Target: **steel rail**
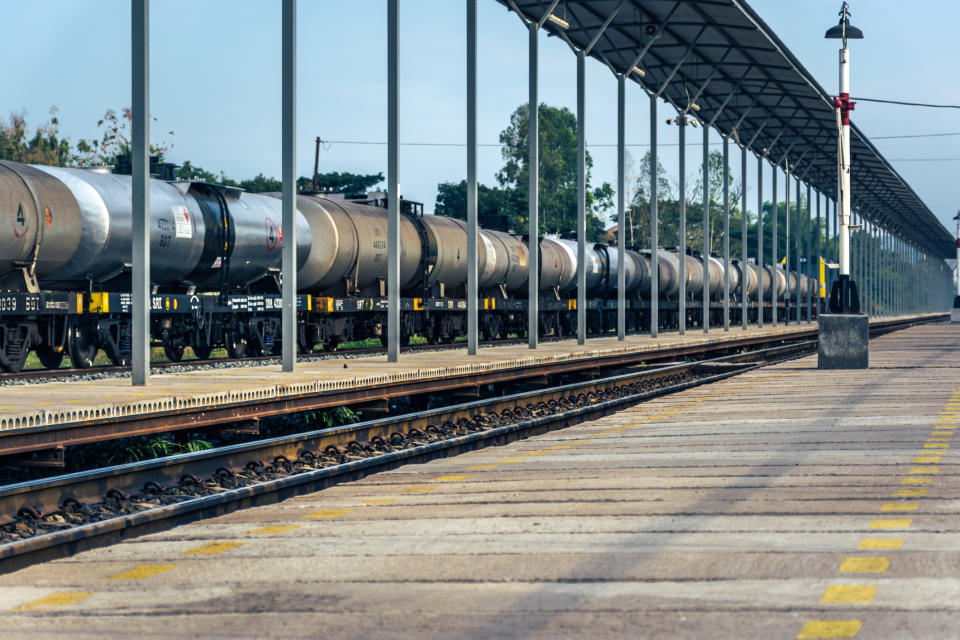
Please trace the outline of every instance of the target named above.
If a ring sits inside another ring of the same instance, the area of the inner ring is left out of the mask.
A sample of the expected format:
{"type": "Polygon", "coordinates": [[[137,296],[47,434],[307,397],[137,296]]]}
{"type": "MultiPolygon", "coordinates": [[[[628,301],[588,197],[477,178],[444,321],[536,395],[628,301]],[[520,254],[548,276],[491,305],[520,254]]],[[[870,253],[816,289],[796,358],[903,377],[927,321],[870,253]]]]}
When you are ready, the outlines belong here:
{"type": "MultiPolygon", "coordinates": [[[[581,398],[606,391],[617,393],[630,385],[700,372],[701,377],[648,390],[639,391],[540,416],[527,417],[516,422],[395,451],[383,452],[363,458],[137,512],[0,545],[0,573],[172,526],[258,504],[266,504],[415,461],[424,461],[496,444],[502,444],[534,434],[567,426],[649,399],[717,381],[769,364],[807,355],[818,343],[814,339],[693,362],[669,365],[641,371],[408,414],[153,460],[0,487],[0,523],[27,508],[37,515],[59,512],[67,502],[90,503],[114,492],[134,491],[151,484],[158,487],[249,465],[250,461],[298,459],[306,452],[317,452],[349,443],[391,438],[395,433],[427,432],[432,424],[453,424],[517,407],[540,406],[565,398],[581,398]]],[[[875,336],[917,323],[914,319],[876,325],[871,331],[875,336]]]]}

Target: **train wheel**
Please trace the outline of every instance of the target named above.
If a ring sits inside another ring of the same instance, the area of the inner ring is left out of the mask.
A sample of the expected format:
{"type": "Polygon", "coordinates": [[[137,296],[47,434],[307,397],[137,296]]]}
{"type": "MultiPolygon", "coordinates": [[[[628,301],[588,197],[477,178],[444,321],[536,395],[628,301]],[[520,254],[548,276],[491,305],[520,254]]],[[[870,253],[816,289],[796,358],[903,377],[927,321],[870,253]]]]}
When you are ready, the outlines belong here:
{"type": "Polygon", "coordinates": [[[79,323],[70,327],[68,331],[68,351],[72,362],[75,367],[85,369],[91,367],[98,351],[98,346],[94,338],[94,333],[88,325],[79,323]]]}
{"type": "Polygon", "coordinates": [[[246,356],[248,348],[248,341],[245,335],[234,332],[228,335],[226,342],[226,347],[229,357],[238,359],[246,356]]]}
{"type": "Polygon", "coordinates": [[[172,344],[164,343],[163,347],[166,357],[173,362],[180,362],[183,358],[185,346],[181,344],[172,344]]]}
{"type": "Polygon", "coordinates": [[[35,349],[38,358],[45,369],[56,369],[60,367],[66,351],[61,347],[56,347],[46,344],[42,344],[35,349]]]}
{"type": "Polygon", "coordinates": [[[212,351],[212,347],[208,345],[190,345],[197,359],[204,360],[209,359],[212,351]]]}

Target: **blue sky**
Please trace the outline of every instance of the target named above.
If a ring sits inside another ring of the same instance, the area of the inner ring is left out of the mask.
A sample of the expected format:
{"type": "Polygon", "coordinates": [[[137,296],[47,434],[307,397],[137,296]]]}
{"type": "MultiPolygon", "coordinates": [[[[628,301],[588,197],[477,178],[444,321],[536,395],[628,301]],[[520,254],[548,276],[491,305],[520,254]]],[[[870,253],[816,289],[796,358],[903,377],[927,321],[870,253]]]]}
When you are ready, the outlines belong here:
{"type": "MultiPolygon", "coordinates": [[[[173,142],[170,160],[193,163],[237,178],[280,174],[280,0],[152,0],[151,89],[154,140],[173,142]]],[[[3,3],[7,31],[0,44],[3,63],[0,117],[26,108],[31,126],[43,122],[51,105],[59,106],[63,132],[73,139],[96,136],[96,123],[106,109],[129,105],[129,3],[125,0],[33,0],[3,3]]],[[[385,3],[381,0],[299,0],[298,171],[305,176],[313,170],[313,140],[382,141],[386,138],[385,3]]],[[[853,43],[853,95],[960,104],[960,86],[952,60],[960,14],[960,3],[941,0],[907,4],[897,0],[853,0],[853,23],[863,29],[867,39],[853,43]]],[[[464,2],[460,0],[401,0],[401,141],[457,143],[464,142],[464,2]]],[[[479,0],[479,142],[495,144],[512,111],[527,99],[526,33],[517,17],[492,0],[479,0]]],[[[876,141],[879,148],[948,228],[960,204],[960,136],[876,141]],[[952,162],[912,161],[921,158],[954,158],[952,162]]],[[[828,92],[836,92],[837,45],[821,36],[835,22],[840,0],[754,0],[750,3],[828,92]]],[[[437,183],[465,177],[463,147],[402,147],[400,180],[404,196],[433,205],[437,183]]],[[[908,108],[860,102],[853,118],[869,137],[960,131],[958,111],[908,108]]],[[[587,144],[602,145],[616,141],[616,84],[611,72],[597,62],[587,61],[587,144]]],[[[541,38],[541,101],[554,105],[575,107],[575,58],[557,38],[541,38]]],[[[321,150],[320,171],[385,172],[386,147],[335,143],[321,150]]],[[[639,160],[649,139],[647,99],[638,86],[627,85],[627,141],[632,155],[639,160]]],[[[594,183],[616,181],[615,149],[594,145],[594,183]]],[[[479,169],[482,182],[491,183],[502,163],[498,147],[480,149],[479,169]]],[[[675,147],[664,147],[660,157],[675,182],[677,178],[675,147]]],[[[661,123],[660,143],[675,142],[676,130],[661,123]]],[[[695,177],[697,146],[688,151],[688,176],[695,177]]],[[[755,165],[751,160],[750,183],[755,179],[755,165]]],[[[696,132],[687,140],[700,142],[696,132]]]]}

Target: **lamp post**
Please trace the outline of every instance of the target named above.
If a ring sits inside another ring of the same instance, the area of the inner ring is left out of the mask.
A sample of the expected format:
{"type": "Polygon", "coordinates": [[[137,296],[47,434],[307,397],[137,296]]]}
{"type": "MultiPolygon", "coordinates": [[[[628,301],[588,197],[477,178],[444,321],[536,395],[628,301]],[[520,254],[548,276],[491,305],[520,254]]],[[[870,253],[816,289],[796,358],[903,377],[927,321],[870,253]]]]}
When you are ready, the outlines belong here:
{"type": "Polygon", "coordinates": [[[840,23],[828,30],[824,36],[829,39],[842,39],[839,61],[839,95],[833,99],[838,132],[839,274],[832,288],[829,303],[829,313],[818,315],[818,368],[823,369],[866,369],[869,364],[869,321],[867,316],[860,313],[860,305],[855,282],[850,277],[851,181],[850,113],[854,108],[854,103],[850,101],[849,70],[850,55],[847,44],[848,39],[861,39],[863,35],[861,31],[849,24],[848,2],[843,2],[840,12],[840,23]]]}
{"type": "Polygon", "coordinates": [[[828,39],[842,39],[839,61],[839,95],[833,99],[837,121],[839,146],[838,157],[840,213],[839,236],[839,276],[832,288],[829,305],[830,313],[860,313],[856,283],[850,278],[850,216],[851,206],[850,183],[851,170],[850,137],[850,112],[854,110],[855,105],[850,99],[850,54],[847,43],[848,39],[863,39],[863,34],[861,30],[849,24],[848,2],[843,2],[840,12],[839,24],[829,29],[824,36],[828,39]]]}

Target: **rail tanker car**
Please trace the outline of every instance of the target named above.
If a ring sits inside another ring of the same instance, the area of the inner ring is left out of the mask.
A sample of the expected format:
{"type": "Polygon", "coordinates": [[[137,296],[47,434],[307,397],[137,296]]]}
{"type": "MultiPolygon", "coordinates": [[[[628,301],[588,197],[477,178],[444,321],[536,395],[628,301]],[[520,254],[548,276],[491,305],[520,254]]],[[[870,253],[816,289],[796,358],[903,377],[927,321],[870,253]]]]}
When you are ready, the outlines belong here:
{"type": "MultiPolygon", "coordinates": [[[[127,364],[132,356],[130,275],[132,246],[131,177],[102,169],[70,169],[2,161],[0,169],[0,259],[0,368],[19,372],[32,350],[46,368],[58,367],[67,353],[76,367],[90,367],[101,348],[114,364],[127,364]]],[[[234,358],[278,352],[280,342],[280,274],[282,237],[280,194],[253,194],[234,188],[193,181],[150,179],[151,337],[176,362],[188,346],[202,359],[221,346],[234,358]]],[[[387,234],[386,201],[382,194],[361,198],[300,194],[297,199],[298,287],[298,346],[301,351],[336,348],[341,342],[382,336],[386,320],[387,234]]],[[[422,204],[401,200],[401,233],[402,341],[419,334],[432,343],[450,342],[466,332],[466,224],[458,219],[423,214],[422,204]]],[[[484,340],[525,334],[527,327],[528,246],[524,236],[481,228],[478,243],[480,330],[484,340]]],[[[817,281],[797,273],[733,260],[726,274],[722,260],[710,255],[706,273],[713,322],[721,320],[725,278],[728,282],[732,318],[739,319],[741,296],[748,296],[750,318],[770,313],[771,285],[781,306],[799,285],[804,300],[817,294],[817,281]]],[[[540,271],[539,327],[544,334],[567,335],[576,329],[577,243],[559,236],[539,237],[540,271]]],[[[660,321],[664,328],[678,325],[679,261],[685,259],[689,322],[700,321],[704,268],[700,256],[658,251],[660,321]]],[[[615,324],[618,258],[616,248],[591,243],[586,258],[589,332],[602,334],[615,324]]],[[[627,322],[632,331],[649,327],[651,252],[632,248],[625,253],[627,322]]]]}

